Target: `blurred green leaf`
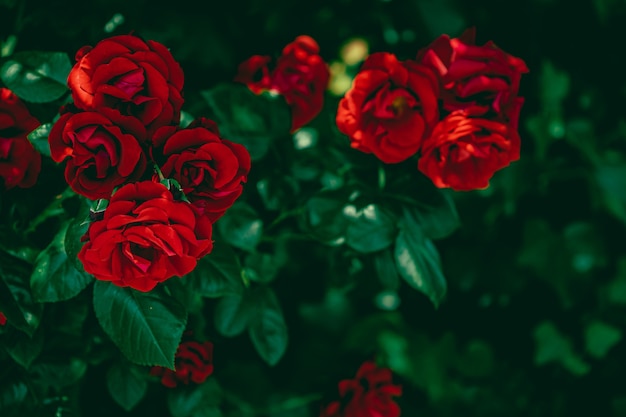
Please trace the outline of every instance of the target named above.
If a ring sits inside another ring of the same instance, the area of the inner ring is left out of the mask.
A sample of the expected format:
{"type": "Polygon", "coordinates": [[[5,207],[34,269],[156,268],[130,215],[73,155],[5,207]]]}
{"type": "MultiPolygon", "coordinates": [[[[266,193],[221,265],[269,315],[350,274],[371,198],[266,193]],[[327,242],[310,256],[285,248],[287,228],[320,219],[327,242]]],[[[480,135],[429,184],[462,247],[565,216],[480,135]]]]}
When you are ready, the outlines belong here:
{"type": "Polygon", "coordinates": [[[540,91],[543,109],[551,112],[554,111],[560,111],[562,101],[566,98],[569,92],[570,84],[570,78],[567,72],[557,69],[549,60],[543,60],[540,75],[540,91]]]}
{"type": "Polygon", "coordinates": [[[477,378],[489,376],[494,370],[495,364],[496,364],[492,348],[489,344],[482,340],[474,339],[469,342],[465,347],[465,349],[458,352],[456,360],[456,367],[459,372],[468,377],[477,378]]]}
{"type": "Polygon", "coordinates": [[[51,387],[60,388],[72,385],[81,379],[87,371],[87,363],[82,359],[74,357],[60,359],[53,361],[40,362],[36,361],[29,370],[32,379],[36,384],[51,387]]]}
{"type": "Polygon", "coordinates": [[[425,236],[435,240],[444,238],[450,235],[460,226],[460,222],[454,202],[448,193],[443,190],[438,190],[437,199],[427,206],[419,206],[409,209],[420,226],[425,236]]]}
{"type": "Polygon", "coordinates": [[[214,323],[217,331],[221,334],[228,337],[232,337],[242,333],[248,325],[253,315],[257,313],[252,309],[248,295],[244,293],[241,295],[227,295],[221,298],[215,308],[214,315],[214,323]]]}
{"type": "Polygon", "coordinates": [[[248,255],[245,260],[245,268],[244,270],[246,278],[252,281],[264,283],[271,282],[276,276],[282,265],[274,254],[255,252],[248,255]]]}
{"type": "Polygon", "coordinates": [[[217,224],[220,232],[226,242],[237,248],[252,252],[259,242],[263,233],[263,222],[259,217],[256,211],[249,205],[243,202],[239,202],[234,204],[220,220],[217,224]]]}
{"type": "Polygon", "coordinates": [[[185,387],[181,389],[171,390],[168,394],[167,399],[168,409],[173,417],[221,417],[222,413],[219,407],[222,396],[221,389],[214,378],[210,378],[200,385],[192,387],[185,387]]]}
{"type": "Polygon", "coordinates": [[[594,321],[587,326],[585,332],[585,337],[586,349],[589,354],[595,358],[600,359],[606,356],[609,350],[618,343],[622,338],[622,332],[620,329],[600,321],[594,321]]]}
{"type": "Polygon", "coordinates": [[[17,330],[10,330],[7,334],[2,337],[2,343],[9,354],[18,364],[27,369],[28,369],[33,361],[39,356],[42,351],[44,342],[43,332],[40,327],[31,337],[17,330]]]}
{"type": "Polygon", "coordinates": [[[599,186],[603,190],[605,199],[605,204],[609,210],[619,219],[626,224],[626,164],[605,164],[597,167],[595,177],[599,186]]]}
{"type": "Polygon", "coordinates": [[[1,386],[0,384],[0,408],[3,412],[3,417],[20,417],[28,415],[26,409],[30,404],[32,407],[32,402],[26,401],[29,393],[26,383],[21,379],[19,380],[5,380],[1,386]]]}
{"type": "Polygon", "coordinates": [[[277,299],[273,291],[267,287],[262,287],[257,289],[255,296],[255,314],[252,316],[249,327],[249,334],[255,348],[263,360],[271,366],[276,365],[287,350],[288,338],[287,327],[277,299]]]}
{"type": "Polygon", "coordinates": [[[348,220],[346,235],[346,244],[356,251],[363,253],[369,253],[378,251],[390,247],[394,240],[396,230],[393,218],[383,210],[378,205],[370,204],[358,209],[353,205],[348,205],[343,208],[343,212],[348,220]]]}
{"type": "Polygon", "coordinates": [[[279,210],[284,209],[285,205],[291,202],[293,196],[298,194],[299,186],[297,182],[289,176],[284,176],[284,172],[283,175],[261,179],[257,183],[257,190],[263,201],[264,206],[268,210],[279,210]]]}
{"type": "Polygon", "coordinates": [[[43,310],[43,305],[35,302],[32,295],[29,282],[29,278],[31,274],[32,267],[22,260],[0,250],[0,309],[12,325],[29,335],[32,336],[39,325],[43,310]]]}
{"type": "Polygon", "coordinates": [[[254,95],[246,86],[237,84],[221,84],[210,90],[202,91],[201,94],[208,104],[214,119],[219,126],[221,134],[224,138],[243,145],[247,148],[253,160],[262,158],[267,152],[272,141],[278,137],[285,137],[289,135],[291,120],[289,108],[282,96],[275,96],[268,94],[254,95]]]}
{"type": "Polygon", "coordinates": [[[128,412],[134,408],[143,398],[147,392],[148,387],[148,383],[146,379],[138,375],[137,371],[132,365],[117,363],[108,369],[106,375],[106,382],[108,391],[115,402],[128,412]]]}
{"type": "Polygon", "coordinates": [[[403,215],[403,223],[395,243],[395,261],[399,273],[409,285],[425,294],[437,308],[446,294],[447,284],[442,271],[438,252],[431,240],[426,238],[414,214],[405,209],[403,215]]]}
{"type": "Polygon", "coordinates": [[[140,365],[156,365],[174,369],[174,357],[187,322],[187,313],[184,306],[174,299],[155,290],[148,293],[139,292],[129,288],[122,288],[105,281],[97,281],[94,286],[93,299],[95,314],[103,329],[129,360],[140,365]]]}
{"type": "Polygon", "coordinates": [[[47,123],[43,124],[27,135],[28,139],[36,150],[41,154],[45,156],[50,157],[51,153],[48,138],[51,129],[54,123],[47,123]]]}
{"type": "Polygon", "coordinates": [[[302,228],[312,235],[316,239],[328,244],[340,244],[344,242],[346,230],[348,225],[348,220],[343,212],[344,206],[348,203],[349,191],[342,189],[337,190],[324,190],[319,192],[309,199],[305,204],[305,209],[300,219],[302,228]]]}
{"type": "Polygon", "coordinates": [[[623,257],[618,260],[618,270],[615,278],[610,282],[606,285],[605,289],[607,298],[609,302],[620,305],[626,305],[626,257],[623,257]]]}
{"type": "Polygon", "coordinates": [[[72,65],[67,54],[60,52],[25,51],[14,54],[0,69],[0,78],[4,84],[18,96],[26,101],[37,103],[46,103],[58,99],[69,90],[66,84],[72,65]]]}
{"type": "Polygon", "coordinates": [[[537,326],[534,331],[535,344],[536,346],[534,360],[535,364],[539,366],[554,362],[558,363],[573,374],[579,376],[587,374],[590,370],[590,366],[579,357],[574,351],[570,340],[559,331],[551,321],[544,321],[537,326]]]}
{"type": "Polygon", "coordinates": [[[382,251],[376,254],[374,258],[374,263],[377,275],[383,287],[388,290],[397,290],[400,284],[398,272],[392,252],[389,248],[388,250],[382,251]]]}
{"type": "Polygon", "coordinates": [[[87,274],[84,270],[79,270],[75,267],[73,262],[68,258],[65,247],[66,234],[71,223],[66,222],[61,228],[50,244],[39,255],[35,261],[33,272],[30,279],[31,286],[35,299],[40,302],[56,302],[66,300],[74,297],[80,293],[86,286],[94,280],[93,275],[87,274]]]}

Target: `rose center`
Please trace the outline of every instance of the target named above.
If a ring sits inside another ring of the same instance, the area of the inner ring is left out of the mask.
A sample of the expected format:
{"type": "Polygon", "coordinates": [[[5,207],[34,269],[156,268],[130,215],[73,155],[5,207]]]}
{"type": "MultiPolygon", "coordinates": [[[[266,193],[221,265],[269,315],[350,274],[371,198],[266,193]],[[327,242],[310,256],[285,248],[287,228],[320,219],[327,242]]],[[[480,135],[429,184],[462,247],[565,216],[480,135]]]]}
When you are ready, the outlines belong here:
{"type": "Polygon", "coordinates": [[[113,79],[112,84],[126,95],[128,99],[135,96],[139,91],[143,90],[144,78],[143,70],[138,68],[134,70],[113,79]]]}
{"type": "Polygon", "coordinates": [[[123,250],[126,257],[138,268],[145,273],[149,268],[154,258],[155,252],[154,248],[143,246],[133,242],[125,243],[123,250]]]}
{"type": "Polygon", "coordinates": [[[391,105],[389,106],[389,110],[394,113],[397,118],[401,118],[409,108],[408,102],[405,96],[396,96],[392,101],[391,105]]]}

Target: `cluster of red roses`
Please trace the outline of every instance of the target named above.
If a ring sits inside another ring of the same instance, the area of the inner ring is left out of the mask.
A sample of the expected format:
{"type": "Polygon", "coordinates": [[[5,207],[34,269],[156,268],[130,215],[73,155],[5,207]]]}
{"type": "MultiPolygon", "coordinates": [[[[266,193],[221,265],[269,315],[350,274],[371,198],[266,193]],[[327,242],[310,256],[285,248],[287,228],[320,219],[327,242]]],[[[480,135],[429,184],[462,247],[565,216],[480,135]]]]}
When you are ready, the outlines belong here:
{"type": "Polygon", "coordinates": [[[253,93],[258,94],[266,91],[282,95],[290,107],[292,115],[292,132],[310,122],[323,109],[324,94],[327,87],[330,75],[328,67],[319,54],[319,47],[315,40],[308,36],[300,35],[283,49],[282,53],[271,70],[272,58],[268,56],[255,55],[240,64],[235,81],[246,84],[253,93]]]}
{"type": "MultiPolygon", "coordinates": [[[[339,130],[350,138],[352,147],[367,153],[372,153],[385,163],[400,163],[419,153],[418,168],[439,188],[450,187],[456,190],[485,189],[494,173],[520,157],[520,139],[517,129],[519,113],[524,100],[518,94],[521,75],[529,71],[523,61],[504,52],[491,41],[482,46],[475,45],[475,31],[471,28],[458,38],[442,35],[427,47],[419,51],[414,60],[400,61],[391,53],[381,52],[370,55],[363,64],[350,89],[341,100],[335,119],[339,130]]],[[[320,56],[318,44],[309,36],[300,36],[287,45],[271,71],[272,57],[256,55],[243,62],[235,80],[244,83],[256,94],[268,91],[283,95],[292,110],[292,132],[301,127],[314,118],[322,109],[324,93],[329,77],[328,68],[320,56]]]]}
{"type": "Polygon", "coordinates": [[[74,191],[91,199],[110,200],[104,212],[96,213],[85,237],[85,243],[78,256],[87,271],[99,279],[149,292],[159,283],[173,276],[182,276],[192,271],[200,258],[212,251],[212,225],[233,203],[240,195],[250,169],[250,156],[243,146],[221,138],[217,126],[212,121],[202,118],[181,129],[179,123],[182,103],[183,72],[168,50],[161,44],[131,35],[122,35],[105,39],[93,47],[86,46],[79,50],[68,80],[74,103],[66,107],[50,132],[49,138],[52,160],[65,163],[65,179],[74,191]],[[166,178],[175,180],[180,186],[170,181],[158,182],[166,178]]]}
{"type": "Polygon", "coordinates": [[[486,188],[493,173],[519,158],[520,140],[517,130],[518,118],[523,99],[517,96],[521,75],[529,71],[523,61],[504,52],[491,42],[481,46],[475,45],[475,31],[470,29],[457,39],[442,35],[427,47],[419,51],[415,60],[400,61],[391,53],[374,53],[368,57],[339,106],[336,119],[339,130],[350,137],[352,147],[373,154],[385,163],[399,163],[419,153],[418,169],[429,177],[437,187],[450,187],[456,190],[468,190],[486,188]]]}
{"type": "Polygon", "coordinates": [[[27,138],[28,134],[40,125],[39,121],[32,116],[22,101],[11,91],[5,88],[0,88],[0,176],[3,180],[5,189],[10,189],[15,187],[26,188],[32,187],[36,182],[41,169],[41,156],[34,148],[27,138]]]}

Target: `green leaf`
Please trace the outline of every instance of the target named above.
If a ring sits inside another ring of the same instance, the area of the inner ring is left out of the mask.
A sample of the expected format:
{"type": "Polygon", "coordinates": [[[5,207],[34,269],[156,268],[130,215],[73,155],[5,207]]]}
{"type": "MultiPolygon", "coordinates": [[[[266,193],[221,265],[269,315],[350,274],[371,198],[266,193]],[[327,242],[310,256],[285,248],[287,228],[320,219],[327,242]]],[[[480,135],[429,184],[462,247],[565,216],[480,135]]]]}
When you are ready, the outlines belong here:
{"type": "Polygon", "coordinates": [[[220,242],[215,244],[211,253],[200,260],[193,272],[184,277],[182,282],[196,293],[204,297],[215,298],[230,294],[241,294],[244,288],[242,276],[241,266],[237,257],[233,250],[224,242],[220,242]]]}
{"type": "Polygon", "coordinates": [[[232,337],[242,333],[248,325],[253,315],[256,314],[251,307],[249,303],[249,297],[246,294],[242,295],[228,295],[223,297],[218,303],[215,308],[214,317],[214,323],[217,331],[221,334],[228,337],[232,337]]]}
{"type": "Polygon", "coordinates": [[[69,91],[66,83],[72,65],[67,54],[60,52],[25,51],[14,54],[0,69],[0,78],[7,87],[23,100],[35,103],[46,103],[56,100],[69,91]]]}
{"type": "Polygon", "coordinates": [[[570,340],[566,337],[562,335],[552,322],[548,321],[544,321],[534,329],[534,335],[536,346],[534,361],[536,365],[542,365],[553,362],[559,363],[566,369],[575,375],[582,376],[590,371],[590,366],[579,357],[574,351],[570,340]]]}
{"type": "Polygon", "coordinates": [[[405,209],[403,219],[403,226],[396,240],[394,254],[397,268],[399,273],[409,285],[425,294],[437,308],[447,292],[447,284],[441,268],[440,258],[436,248],[431,240],[425,237],[423,231],[412,213],[405,209]]]}
{"type": "Polygon", "coordinates": [[[137,364],[150,366],[157,365],[174,369],[174,357],[187,322],[187,313],[183,305],[171,297],[162,294],[155,290],[149,293],[142,293],[129,288],[122,288],[105,281],[97,281],[94,286],[93,300],[95,313],[103,329],[129,360],[137,364]]]}
{"type": "Polygon", "coordinates": [[[258,181],[256,187],[259,194],[263,202],[264,206],[267,210],[281,210],[292,201],[294,195],[298,194],[300,188],[298,182],[290,176],[285,176],[283,172],[282,172],[277,175],[265,178],[258,181]]]}
{"type": "Polygon", "coordinates": [[[275,295],[271,289],[267,287],[261,287],[255,295],[255,303],[254,314],[250,322],[249,329],[249,334],[255,348],[263,360],[271,366],[276,365],[282,357],[286,351],[288,343],[288,338],[287,327],[281,310],[275,295]]]}
{"type": "Polygon", "coordinates": [[[133,366],[126,364],[117,364],[108,369],[106,376],[107,387],[110,394],[117,404],[124,408],[127,412],[132,410],[143,398],[147,392],[148,386],[147,380],[141,377],[133,366]]]}
{"type": "Polygon", "coordinates": [[[190,123],[194,121],[194,116],[189,113],[185,111],[181,111],[180,116],[180,120],[179,124],[180,128],[186,128],[190,123]]]}
{"type": "Polygon", "coordinates": [[[425,236],[433,240],[445,238],[451,234],[459,227],[460,223],[457,211],[453,201],[449,194],[440,189],[438,193],[439,199],[434,205],[416,207],[411,209],[411,212],[418,223],[420,225],[425,236]]]}
{"type": "Polygon", "coordinates": [[[87,364],[84,360],[74,357],[69,358],[65,358],[51,362],[35,362],[30,368],[29,373],[36,384],[41,385],[58,388],[69,386],[79,381],[85,374],[87,370],[87,364]]]}
{"type": "Polygon", "coordinates": [[[312,197],[306,202],[302,217],[300,219],[302,228],[306,230],[316,239],[328,244],[339,244],[343,243],[348,224],[348,220],[343,212],[344,206],[348,203],[349,192],[343,188],[336,190],[323,190],[312,197]]]}
{"type": "Polygon", "coordinates": [[[74,262],[68,258],[65,247],[65,239],[70,223],[65,223],[49,245],[36,257],[34,268],[30,280],[32,291],[35,298],[38,302],[55,302],[67,300],[72,298],[79,294],[87,285],[93,281],[93,276],[83,271],[85,270],[80,271],[74,266],[74,262]]]}
{"type": "Polygon", "coordinates": [[[374,258],[374,264],[377,275],[382,285],[385,289],[395,291],[399,289],[400,280],[392,252],[390,249],[389,249],[376,254],[374,258]]]}
{"type": "Polygon", "coordinates": [[[167,400],[168,408],[173,417],[221,417],[222,415],[219,406],[222,396],[222,392],[215,379],[211,378],[197,387],[173,390],[169,391],[167,400]]]}
{"type": "Polygon", "coordinates": [[[31,336],[32,336],[39,325],[43,310],[43,305],[35,302],[32,295],[29,283],[29,278],[32,270],[31,266],[24,261],[0,250],[0,309],[12,325],[31,336]]]}
{"type": "Polygon", "coordinates": [[[210,90],[200,92],[207,103],[212,113],[212,117],[218,125],[222,136],[227,139],[245,146],[248,150],[253,160],[261,158],[266,154],[272,141],[276,138],[289,135],[291,124],[290,111],[283,97],[268,94],[254,95],[246,86],[235,84],[221,84],[210,90]]]}
{"type": "Polygon", "coordinates": [[[356,251],[363,253],[369,253],[379,251],[388,247],[393,243],[395,236],[396,229],[393,219],[377,205],[370,204],[357,210],[354,205],[349,205],[345,207],[343,211],[348,219],[346,235],[346,244],[356,251]]]}
{"type": "Polygon", "coordinates": [[[50,157],[51,153],[48,137],[51,129],[54,123],[47,123],[41,125],[30,133],[27,137],[36,150],[41,154],[45,156],[50,157]]]}
{"type": "Polygon", "coordinates": [[[600,321],[594,321],[587,326],[585,333],[585,337],[586,349],[589,354],[595,358],[600,359],[606,356],[610,349],[620,341],[623,335],[620,329],[600,321]]]}
{"type": "Polygon", "coordinates": [[[27,400],[29,391],[25,382],[20,377],[20,380],[3,380],[3,384],[0,387],[0,409],[3,413],[3,417],[23,417],[31,414],[26,410],[32,406],[32,401],[27,400]]]}
{"type": "Polygon", "coordinates": [[[263,223],[254,209],[246,203],[240,202],[233,205],[223,217],[219,220],[218,224],[219,230],[224,239],[233,246],[248,251],[253,251],[260,240],[263,232],[263,223]]]}
{"type": "Polygon", "coordinates": [[[16,330],[10,329],[2,339],[3,344],[6,350],[16,363],[27,369],[28,369],[33,361],[39,356],[42,351],[44,341],[43,332],[40,327],[34,334],[32,338],[23,333],[16,330]]]}
{"type": "Polygon", "coordinates": [[[245,266],[244,271],[245,277],[251,281],[265,283],[271,282],[276,276],[282,265],[282,263],[275,254],[263,253],[259,252],[255,252],[248,255],[245,259],[245,266]]]}
{"type": "Polygon", "coordinates": [[[91,201],[81,198],[81,207],[77,215],[70,222],[64,240],[65,251],[69,260],[79,273],[84,273],[84,267],[78,256],[78,255],[84,244],[81,240],[88,230],[90,222],[89,214],[91,201]]]}
{"type": "Polygon", "coordinates": [[[624,223],[626,223],[626,164],[618,164],[616,165],[602,165],[598,166],[595,176],[597,183],[604,193],[604,203],[609,211],[624,223]]]}

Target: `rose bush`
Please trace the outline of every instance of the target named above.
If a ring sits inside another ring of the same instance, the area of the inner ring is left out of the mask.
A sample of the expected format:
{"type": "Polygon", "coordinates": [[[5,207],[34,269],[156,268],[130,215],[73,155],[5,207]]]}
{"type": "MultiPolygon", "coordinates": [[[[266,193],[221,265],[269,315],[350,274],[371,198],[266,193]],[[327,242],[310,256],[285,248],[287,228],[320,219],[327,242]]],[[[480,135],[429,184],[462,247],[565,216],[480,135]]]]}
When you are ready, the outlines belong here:
{"type": "Polygon", "coordinates": [[[41,157],[26,138],[29,133],[39,126],[39,121],[30,114],[27,108],[15,94],[6,88],[0,88],[0,177],[4,182],[4,188],[9,189],[15,187],[26,188],[31,187],[36,183],[41,167],[41,157]]]}
{"type": "Polygon", "coordinates": [[[113,108],[119,110],[122,114],[135,116],[145,125],[148,131],[153,131],[161,126],[178,123],[183,102],[182,91],[184,78],[182,70],[165,46],[155,41],[145,41],[135,35],[120,35],[103,40],[93,47],[85,46],[76,53],[76,62],[69,75],[68,80],[75,106],[83,110],[97,110],[105,108],[113,108]]]}
{"type": "MultiPolygon", "coordinates": [[[[79,50],[74,66],[60,53],[8,54],[0,78],[34,100],[31,108],[44,122],[32,136],[27,133],[39,125],[22,103],[0,112],[1,134],[50,156],[35,196],[0,194],[0,309],[10,314],[10,323],[0,329],[0,356],[7,382],[0,377],[0,415],[7,406],[15,416],[89,408],[92,394],[77,388],[106,382],[104,413],[115,414],[120,406],[139,415],[168,412],[177,417],[299,414],[326,417],[399,417],[402,391],[428,390],[421,373],[425,355],[439,350],[439,336],[416,330],[405,312],[444,305],[447,286],[435,240],[451,235],[459,223],[453,200],[437,188],[464,190],[486,188],[493,173],[519,158],[521,142],[517,129],[520,108],[519,79],[526,64],[489,44],[479,48],[464,34],[461,40],[443,36],[412,59],[401,60],[389,52],[375,52],[357,70],[354,59],[343,59],[344,78],[354,76],[352,87],[341,97],[326,97],[330,71],[315,40],[304,34],[285,46],[278,58],[255,55],[241,63],[235,82],[248,86],[219,83],[195,71],[187,79],[207,83],[202,91],[190,90],[183,110],[183,72],[172,56],[187,53],[179,44],[171,54],[162,44],[133,35],[116,35],[79,50]],[[345,352],[361,361],[375,354],[381,366],[367,359],[351,379],[340,380],[338,394],[322,405],[320,393],[337,384],[333,372],[343,372],[345,352]],[[56,94],[37,95],[36,77],[56,94]],[[410,287],[427,296],[413,298],[410,287]],[[301,130],[323,111],[323,117],[301,130]]],[[[456,355],[456,340],[444,347],[457,364],[489,361],[489,353],[461,340],[469,360],[456,355]]],[[[225,66],[230,56],[217,54],[225,66]]]]}
{"type": "Polygon", "coordinates": [[[211,251],[213,244],[211,239],[212,229],[210,221],[203,216],[198,215],[193,207],[187,203],[175,200],[170,191],[162,184],[145,181],[125,185],[114,193],[101,219],[90,224],[85,239],[85,243],[78,255],[84,266],[86,272],[93,274],[96,279],[107,281],[122,287],[130,287],[140,291],[151,291],[157,284],[175,276],[182,277],[194,269],[198,260],[211,251]]]}

